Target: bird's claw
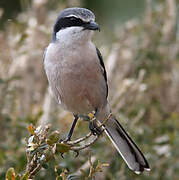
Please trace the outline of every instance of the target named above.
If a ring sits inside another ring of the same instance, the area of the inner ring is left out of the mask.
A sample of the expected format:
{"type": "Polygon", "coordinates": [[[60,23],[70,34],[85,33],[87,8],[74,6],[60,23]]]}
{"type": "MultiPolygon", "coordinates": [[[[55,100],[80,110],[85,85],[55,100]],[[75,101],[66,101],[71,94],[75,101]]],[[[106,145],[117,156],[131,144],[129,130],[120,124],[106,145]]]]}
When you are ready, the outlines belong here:
{"type": "Polygon", "coordinates": [[[96,120],[91,120],[93,121],[90,121],[89,125],[89,129],[90,129],[92,134],[96,136],[97,134],[98,136],[102,134],[103,130],[97,125],[96,120]]]}
{"type": "Polygon", "coordinates": [[[73,151],[77,154],[75,154],[75,158],[77,158],[79,155],[79,151],[73,151]]]}
{"type": "Polygon", "coordinates": [[[64,155],[63,157],[64,153],[62,153],[60,154],[63,159],[64,159],[64,155]]]}

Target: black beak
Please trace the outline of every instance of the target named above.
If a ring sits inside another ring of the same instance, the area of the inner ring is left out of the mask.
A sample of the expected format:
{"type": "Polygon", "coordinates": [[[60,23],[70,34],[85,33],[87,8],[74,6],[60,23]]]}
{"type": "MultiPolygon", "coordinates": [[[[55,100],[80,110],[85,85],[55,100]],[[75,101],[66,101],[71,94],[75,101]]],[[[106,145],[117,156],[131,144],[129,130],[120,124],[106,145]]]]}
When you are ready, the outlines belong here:
{"type": "Polygon", "coordinates": [[[96,30],[100,31],[100,27],[99,26],[96,22],[92,21],[87,23],[84,25],[84,30],[96,30]]]}

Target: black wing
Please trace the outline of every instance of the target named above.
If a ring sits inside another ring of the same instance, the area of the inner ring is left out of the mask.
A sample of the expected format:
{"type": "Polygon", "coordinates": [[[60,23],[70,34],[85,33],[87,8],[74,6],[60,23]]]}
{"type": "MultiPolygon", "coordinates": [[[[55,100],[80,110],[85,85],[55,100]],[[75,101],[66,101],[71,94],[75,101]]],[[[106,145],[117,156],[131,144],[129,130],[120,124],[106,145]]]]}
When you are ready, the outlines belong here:
{"type": "Polygon", "coordinates": [[[106,99],[108,95],[108,90],[107,77],[106,69],[105,68],[102,56],[98,48],[96,47],[97,54],[102,68],[103,69],[103,73],[106,84],[106,91],[107,89],[106,95],[106,99]]]}

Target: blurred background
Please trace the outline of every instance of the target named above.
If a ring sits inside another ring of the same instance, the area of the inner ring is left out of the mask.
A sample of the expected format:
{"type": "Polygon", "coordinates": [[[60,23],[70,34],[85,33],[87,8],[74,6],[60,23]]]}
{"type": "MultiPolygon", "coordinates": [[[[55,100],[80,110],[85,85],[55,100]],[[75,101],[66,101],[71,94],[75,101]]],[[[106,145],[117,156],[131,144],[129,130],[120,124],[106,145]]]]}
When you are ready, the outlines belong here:
{"type": "MultiPolygon", "coordinates": [[[[142,175],[135,175],[127,166],[106,137],[102,137],[91,148],[93,158],[103,163],[110,163],[109,167],[104,168],[102,172],[96,175],[96,180],[115,180],[119,179],[124,180],[138,179],[145,180],[179,180],[179,29],[179,18],[177,13],[179,9],[179,0],[110,0],[57,0],[0,0],[0,133],[0,179],[5,179],[5,173],[9,167],[14,167],[16,172],[23,173],[26,165],[25,143],[25,139],[28,135],[27,127],[30,123],[36,126],[51,123],[54,130],[57,129],[65,136],[69,129],[72,122],[72,115],[60,108],[49,94],[47,79],[44,72],[42,62],[44,49],[48,44],[51,38],[53,24],[60,10],[69,7],[79,6],[88,8],[92,10],[96,16],[96,20],[102,29],[100,33],[96,32],[94,39],[95,43],[102,53],[105,63],[108,76],[109,94],[109,100],[115,115],[143,151],[151,167],[151,171],[143,173],[142,175]]],[[[43,169],[34,179],[38,180],[48,179],[51,180],[55,179],[56,175],[54,169],[55,164],[61,168],[68,168],[70,173],[74,173],[88,161],[88,150],[83,150],[80,154],[78,158],[74,158],[72,153],[67,154],[63,160],[60,156],[51,163],[47,170],[43,169]]],[[[77,138],[85,135],[88,131],[88,122],[79,121],[74,133],[73,138],[77,138]]]]}

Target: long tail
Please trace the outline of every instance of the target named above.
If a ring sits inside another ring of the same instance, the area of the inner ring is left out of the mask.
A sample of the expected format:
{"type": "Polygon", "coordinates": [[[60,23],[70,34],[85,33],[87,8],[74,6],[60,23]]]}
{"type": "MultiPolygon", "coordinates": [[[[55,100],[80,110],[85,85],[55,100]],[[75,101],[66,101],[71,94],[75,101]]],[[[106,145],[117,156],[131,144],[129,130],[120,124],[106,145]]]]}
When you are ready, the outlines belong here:
{"type": "Polygon", "coordinates": [[[105,125],[105,132],[108,136],[120,154],[131,170],[135,171],[135,173],[139,174],[145,170],[151,171],[149,166],[148,163],[143,154],[140,150],[127,133],[121,125],[116,119],[113,115],[111,117],[105,125]]]}

